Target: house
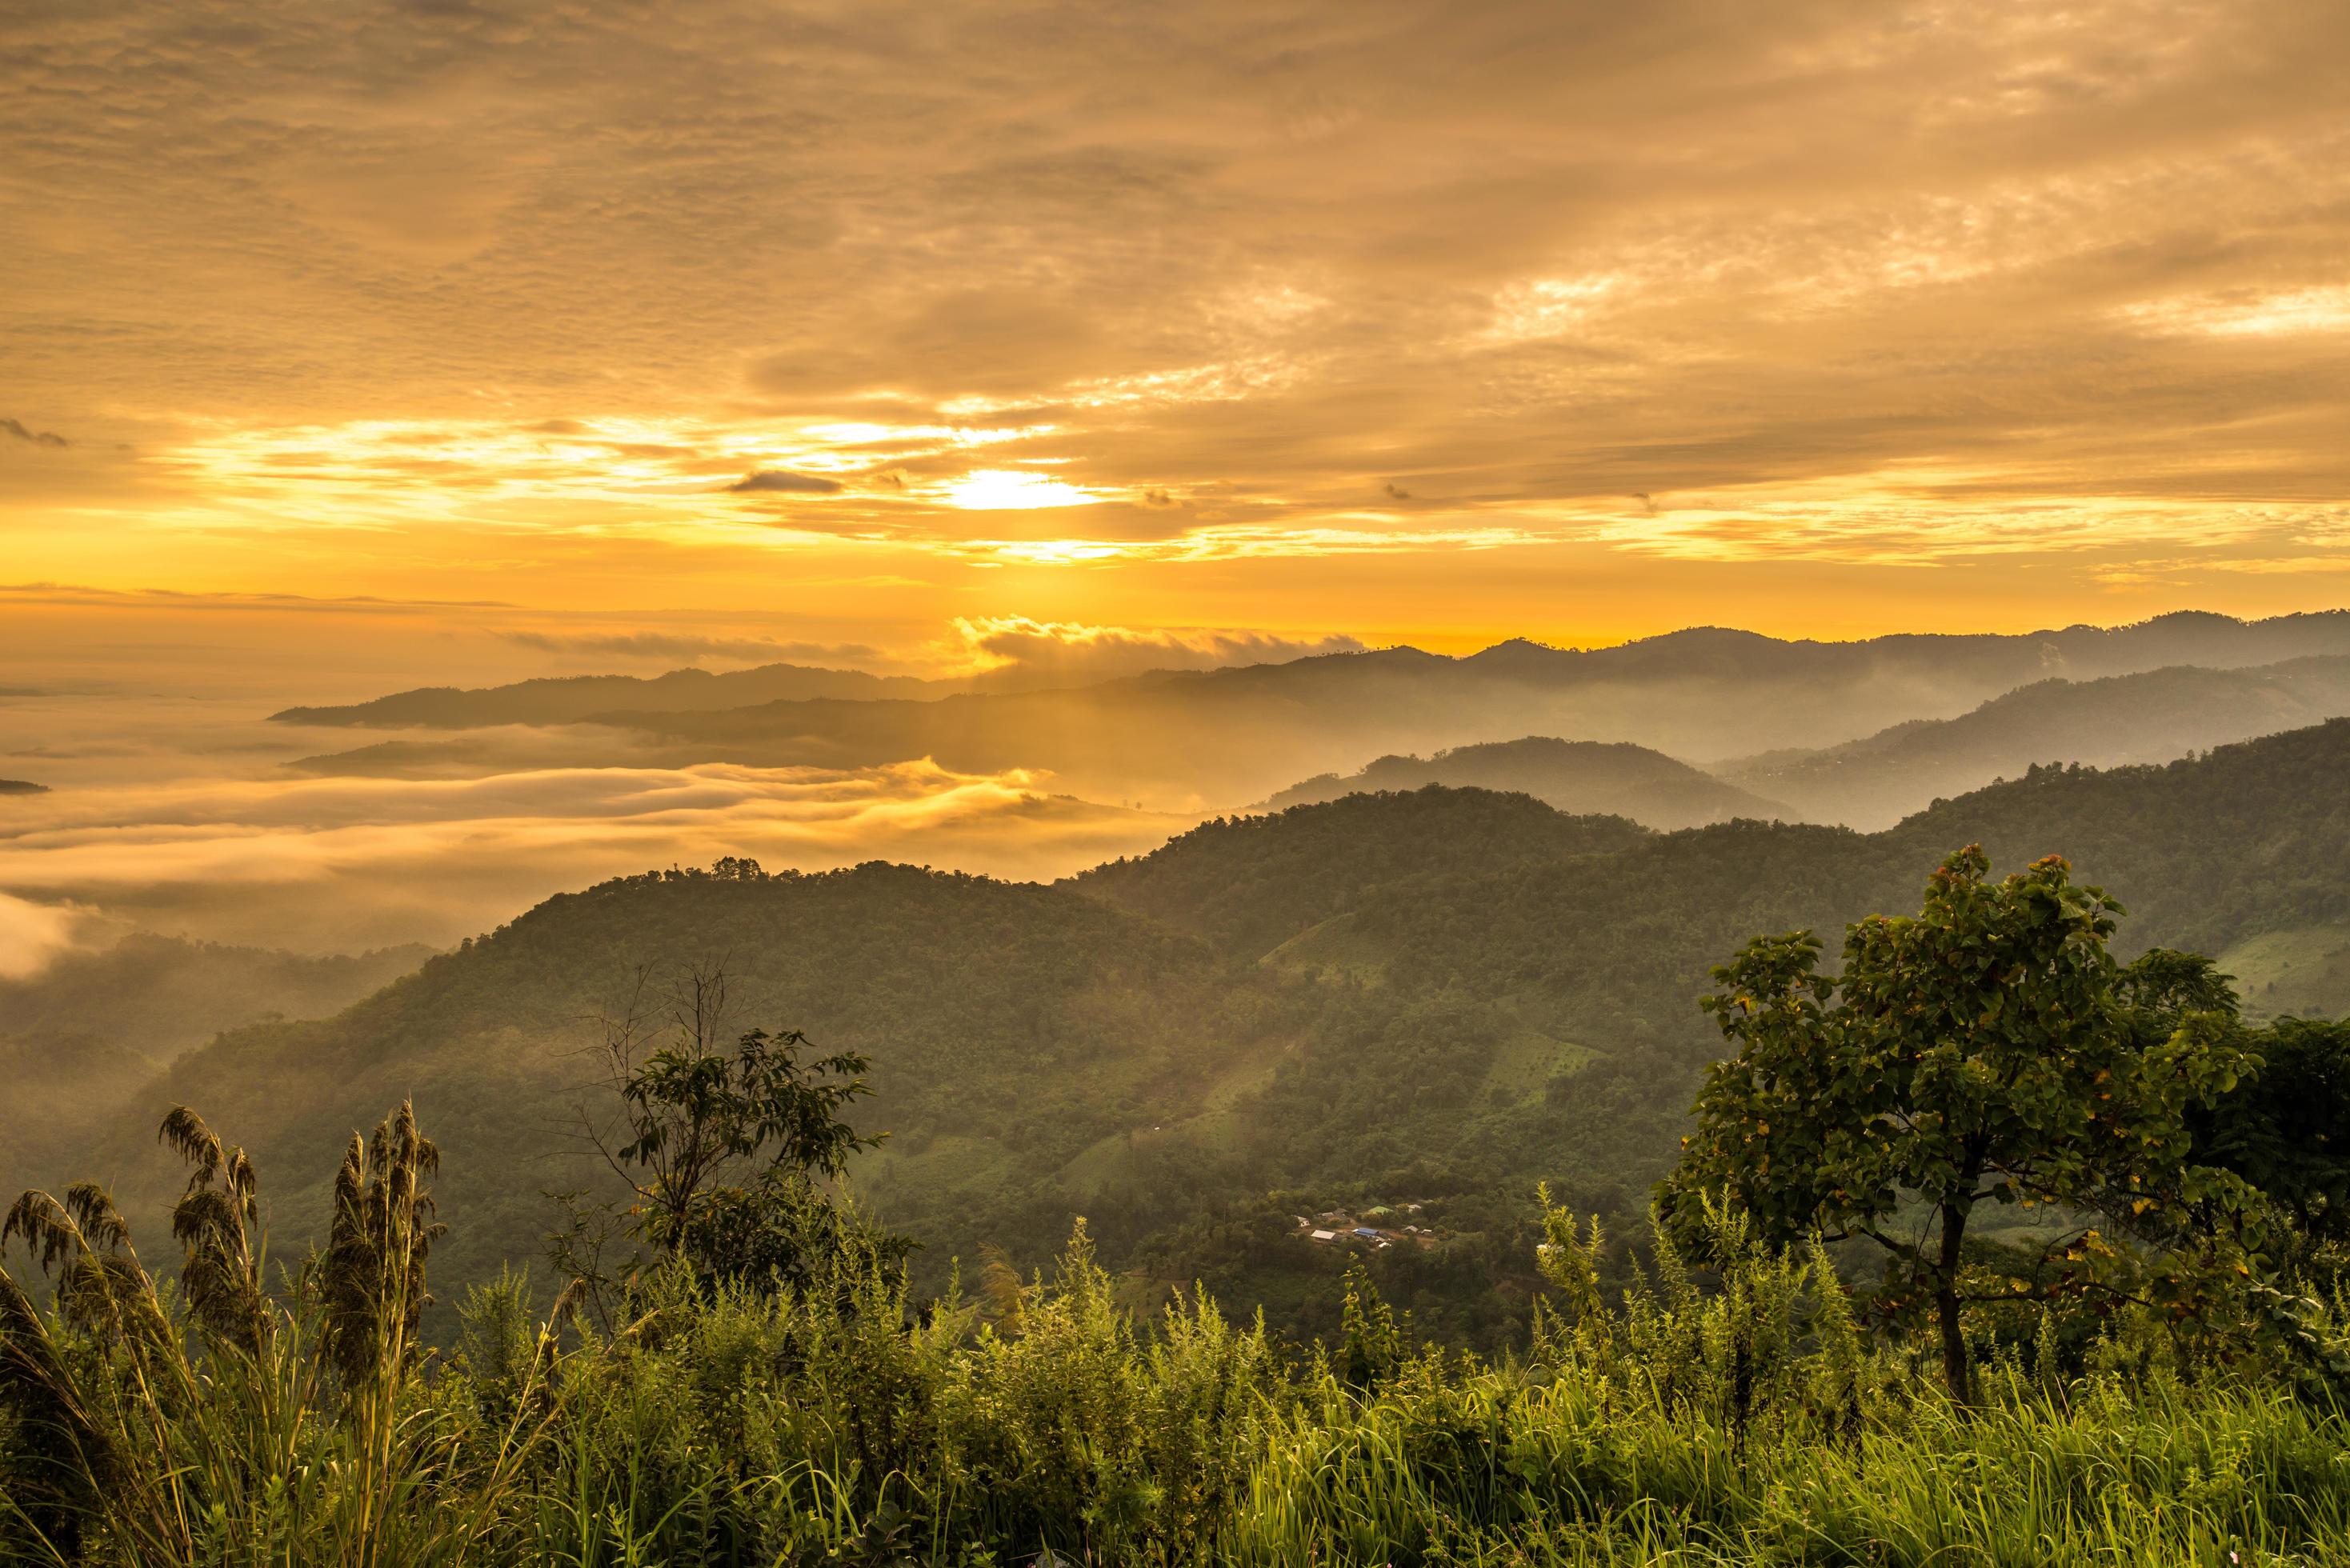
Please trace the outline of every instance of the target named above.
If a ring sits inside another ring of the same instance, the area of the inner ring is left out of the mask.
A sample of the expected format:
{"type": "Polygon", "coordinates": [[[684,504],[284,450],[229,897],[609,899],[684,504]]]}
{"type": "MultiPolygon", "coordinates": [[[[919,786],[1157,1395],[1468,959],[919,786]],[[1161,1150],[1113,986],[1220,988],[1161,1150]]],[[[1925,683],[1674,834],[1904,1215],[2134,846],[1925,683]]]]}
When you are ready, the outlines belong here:
{"type": "Polygon", "coordinates": [[[1322,1243],[1331,1243],[1336,1240],[1336,1233],[1332,1231],[1325,1229],[1316,1229],[1311,1232],[1311,1240],[1322,1243]]]}
{"type": "Polygon", "coordinates": [[[1353,1230],[1352,1234],[1357,1237],[1377,1241],[1380,1238],[1378,1230],[1367,1226],[1357,1226],[1353,1230]]]}

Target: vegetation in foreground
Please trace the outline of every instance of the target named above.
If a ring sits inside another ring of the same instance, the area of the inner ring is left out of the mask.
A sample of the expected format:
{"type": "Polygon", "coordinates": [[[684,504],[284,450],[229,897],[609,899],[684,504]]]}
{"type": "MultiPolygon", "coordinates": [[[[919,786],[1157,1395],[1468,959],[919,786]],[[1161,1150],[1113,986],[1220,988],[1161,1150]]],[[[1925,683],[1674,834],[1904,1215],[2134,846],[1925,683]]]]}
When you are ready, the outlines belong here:
{"type": "Polygon", "coordinates": [[[855,1056],[806,1060],[794,1034],[620,1054],[614,1159],[639,1189],[619,1259],[600,1251],[542,1316],[517,1279],[472,1292],[445,1358],[420,1337],[438,1155],[405,1106],[345,1156],[327,1246],[273,1276],[252,1163],[183,1110],[162,1131],[192,1172],[173,1220],[177,1279],[149,1272],[103,1190],[26,1194],[5,1221],[55,1286],[48,1306],[0,1276],[0,1552],[56,1563],[2350,1563],[2350,1334],[2339,1266],[2340,1173],[2279,1135],[2342,1070],[2341,1040],[2243,1029],[2210,966],[2174,953],[2118,966],[2103,950],[2114,909],[2053,861],[1994,884],[1971,850],[1944,865],[1918,918],[1856,926],[1834,980],[1801,938],[1765,938],[1724,969],[1710,1006],[1741,1052],[1715,1071],[1653,1237],[1632,1262],[1597,1229],[1547,1203],[1538,1267],[1549,1292],[1523,1344],[1489,1359],[1421,1342],[1358,1275],[1332,1343],[1289,1345],[1194,1293],[1149,1324],[1123,1310],[1081,1227],[1054,1272],[1023,1282],[1001,1265],[926,1301],[909,1293],[901,1248],[826,1189],[856,1138],[838,1117],[859,1086],[855,1056]],[[1974,1207],[2032,1201],[2060,1216],[2037,1251],[1968,1238],[1974,1207]],[[1846,1284],[1830,1248],[1841,1232],[1885,1255],[1846,1284]]]}

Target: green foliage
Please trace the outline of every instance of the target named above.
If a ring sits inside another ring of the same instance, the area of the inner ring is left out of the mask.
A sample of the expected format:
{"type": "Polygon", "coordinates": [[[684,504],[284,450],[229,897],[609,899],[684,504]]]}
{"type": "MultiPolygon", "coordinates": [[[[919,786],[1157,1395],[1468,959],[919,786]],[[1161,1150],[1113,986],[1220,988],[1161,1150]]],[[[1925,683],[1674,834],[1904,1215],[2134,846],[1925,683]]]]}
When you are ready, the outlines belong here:
{"type": "Polygon", "coordinates": [[[707,1212],[715,1205],[737,1213],[745,1207],[745,1189],[719,1184],[720,1176],[739,1166],[757,1167],[757,1179],[767,1182],[779,1173],[838,1178],[857,1149],[878,1147],[882,1138],[860,1137],[839,1115],[850,1102],[871,1092],[860,1075],[869,1064],[853,1052],[801,1063],[806,1037],[795,1031],[774,1036],[755,1029],[741,1036],[732,1054],[701,1048],[699,1043],[660,1050],[624,1074],[619,1087],[632,1137],[612,1153],[618,1167],[640,1173],[638,1188],[648,1239],[665,1251],[685,1252],[695,1237],[726,1228],[707,1212]]]}
{"type": "Polygon", "coordinates": [[[420,1324],[426,1301],[426,1261],[432,1243],[443,1233],[427,1182],[439,1169],[438,1147],[417,1128],[411,1106],[404,1103],[367,1138],[353,1134],[336,1179],[329,1239],[317,1272],[325,1347],[347,1386],[370,1397],[400,1384],[421,1348],[420,1324]]]}
{"type": "MultiPolygon", "coordinates": [[[[1606,1235],[1545,1200],[1539,1269],[1558,1293],[1524,1344],[1497,1362],[1415,1345],[1366,1275],[1354,1278],[1344,1346],[1293,1356],[1195,1292],[1148,1321],[1127,1310],[1080,1223],[1055,1269],[1026,1281],[992,1269],[983,1309],[953,1291],[924,1303],[872,1251],[827,1252],[804,1284],[756,1292],[670,1261],[642,1281],[634,1318],[614,1334],[535,1316],[517,1277],[470,1292],[456,1353],[444,1366],[397,1351],[413,1287],[379,1227],[420,1212],[424,1139],[396,1113],[358,1169],[366,1265],[283,1302],[264,1295],[256,1339],[235,1313],[199,1312],[145,1275],[101,1191],[26,1196],[8,1224],[61,1281],[48,1314],[0,1272],[0,1556],[96,1568],[203,1562],[374,1568],[417,1563],[997,1565],[1019,1562],[1266,1564],[2023,1562],[2338,1561],[2350,1531],[2349,1427],[2332,1400],[2300,1398],[2279,1355],[2256,1344],[2222,1358],[2150,1312],[2106,1320],[2074,1354],[2044,1331],[2030,1355],[1987,1340],[1979,1399],[1965,1412],[1915,1373],[1907,1345],[1865,1339],[1825,1249],[1767,1245],[1743,1210],[1704,1201],[1610,1304],[1606,1235]],[[333,1349],[338,1303],[368,1288],[378,1353],[355,1360],[333,1349]]],[[[184,1235],[190,1285],[235,1260],[251,1167],[184,1113],[170,1133],[205,1195],[184,1235]]],[[[2298,1327],[2334,1357],[2350,1358],[2342,1302],[2309,1303],[2298,1327]]],[[[330,1251],[305,1278],[348,1268],[330,1251]]]]}
{"type": "Polygon", "coordinates": [[[2213,1162],[2235,1172],[2285,1210],[2293,1232],[2323,1247],[2350,1242],[2350,1022],[2282,1019],[2251,1034],[2243,1044],[2260,1064],[2249,1082],[2194,1117],[2195,1144],[2213,1162]]]}
{"type": "MultiPolygon", "coordinates": [[[[879,1231],[851,1202],[838,1201],[817,1183],[838,1180],[858,1151],[878,1147],[888,1135],[860,1136],[843,1116],[847,1107],[868,1094],[866,1058],[851,1051],[804,1061],[809,1044],[801,1033],[743,1033],[730,1049],[716,1043],[727,1005],[728,983],[723,968],[696,964],[672,992],[672,1043],[641,1053],[637,1015],[608,1023],[603,1059],[619,1118],[614,1131],[583,1110],[585,1136],[632,1188],[635,1200],[623,1217],[580,1206],[574,1195],[563,1195],[570,1224],[549,1238],[552,1261],[581,1285],[598,1318],[609,1320],[611,1288],[633,1292],[639,1275],[616,1282],[605,1271],[602,1248],[609,1233],[621,1229],[661,1256],[681,1261],[705,1282],[728,1282],[754,1290],[806,1288],[846,1255],[893,1269],[913,1250],[911,1240],[879,1231]]],[[[718,879],[760,880],[756,862],[726,859],[712,870],[718,879]]]]}
{"type": "MultiPolygon", "coordinates": [[[[1665,1190],[1668,1212],[1688,1215],[1718,1190],[1754,1216],[1767,1236],[1787,1241],[1814,1231],[1875,1241],[1887,1263],[1875,1305],[1892,1316],[1931,1307],[1939,1317],[1946,1376],[1963,1402],[1968,1366],[1960,1318],[1966,1227],[1979,1203],[2109,1210],[2152,1224],[2201,1204],[2238,1205],[2242,1184],[2192,1158],[2189,1115],[2210,1105],[2253,1064],[2232,1028],[2232,1002],[2206,965],[2173,955],[2151,954],[2126,975],[2106,950],[2119,906],[2097,889],[2073,884],[2064,860],[2052,857],[1994,884],[1979,846],[1953,854],[1929,880],[1918,918],[1873,917],[1849,928],[1839,977],[1816,971],[1820,943],[1806,932],[1759,939],[1715,975],[1724,989],[1702,1002],[1738,1054],[1711,1070],[1679,1165],[1665,1190]],[[1924,1210],[1923,1226],[1897,1225],[1906,1207],[1924,1210]]],[[[2094,1230],[2074,1230],[2048,1243],[2033,1279],[2012,1276],[1994,1300],[2074,1286],[2119,1260],[2094,1230]]]]}
{"type": "Polygon", "coordinates": [[[422,1277],[425,1148],[404,1106],[380,1128],[362,1166],[346,1163],[335,1246],[305,1269],[290,1300],[261,1293],[265,1251],[253,1230],[255,1176],[242,1151],[224,1147],[191,1111],[174,1110],[163,1135],[195,1168],[175,1228],[184,1251],[179,1291],[153,1279],[131,1249],[130,1231],[101,1189],[83,1183],[58,1199],[28,1191],[11,1208],[0,1241],[21,1239],[56,1289],[46,1312],[5,1268],[0,1275],[0,1554],[9,1562],[159,1565],[205,1563],[336,1564],[340,1568],[429,1567],[473,1560],[507,1510],[523,1460],[541,1438],[555,1345],[547,1328],[538,1330],[503,1418],[458,1420],[423,1379],[413,1331],[422,1277]]]}

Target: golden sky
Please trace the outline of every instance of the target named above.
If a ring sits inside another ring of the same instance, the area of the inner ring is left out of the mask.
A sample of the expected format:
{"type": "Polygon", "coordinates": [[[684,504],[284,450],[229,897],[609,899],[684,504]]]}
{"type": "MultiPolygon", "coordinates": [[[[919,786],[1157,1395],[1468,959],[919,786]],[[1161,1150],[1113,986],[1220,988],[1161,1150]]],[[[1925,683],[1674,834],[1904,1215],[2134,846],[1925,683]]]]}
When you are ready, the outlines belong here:
{"type": "Polygon", "coordinates": [[[25,0],[0,12],[0,582],[19,584],[0,615],[136,659],[236,625],[267,646],[331,638],[349,669],[389,623],[458,639],[393,661],[436,677],[777,656],[915,670],[951,667],[1010,618],[1201,640],[1200,628],[1464,649],[1514,634],[1586,644],[1707,621],[1814,636],[2122,621],[2187,605],[2254,615],[2350,603],[2350,10],[2337,0],[2158,4],[1617,3],[1045,5],[412,0],[25,0]]]}

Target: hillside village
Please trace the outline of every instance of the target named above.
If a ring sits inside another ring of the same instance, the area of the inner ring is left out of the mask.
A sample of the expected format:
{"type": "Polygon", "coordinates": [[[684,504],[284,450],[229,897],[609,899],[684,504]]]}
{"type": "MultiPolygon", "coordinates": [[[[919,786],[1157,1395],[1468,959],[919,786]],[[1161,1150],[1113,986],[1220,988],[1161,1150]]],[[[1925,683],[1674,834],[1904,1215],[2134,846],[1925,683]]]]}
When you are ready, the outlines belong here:
{"type": "Polygon", "coordinates": [[[1341,1208],[1326,1210],[1310,1217],[1295,1216],[1295,1235],[1315,1244],[1327,1246],[1355,1245],[1376,1251],[1404,1243],[1432,1249],[1440,1233],[1423,1220],[1427,1216],[1427,1204],[1421,1200],[1408,1200],[1398,1203],[1372,1205],[1357,1212],[1341,1208]]]}

